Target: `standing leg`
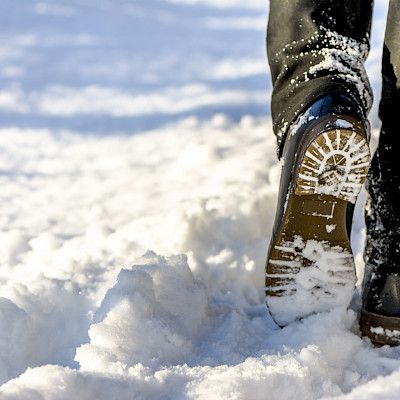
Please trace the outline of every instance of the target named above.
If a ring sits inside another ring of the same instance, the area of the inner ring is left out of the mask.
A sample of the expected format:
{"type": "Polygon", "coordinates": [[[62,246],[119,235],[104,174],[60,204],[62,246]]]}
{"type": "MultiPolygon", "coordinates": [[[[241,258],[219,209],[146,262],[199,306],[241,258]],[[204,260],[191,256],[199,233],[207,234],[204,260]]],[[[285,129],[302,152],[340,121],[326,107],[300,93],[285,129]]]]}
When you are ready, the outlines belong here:
{"type": "Polygon", "coordinates": [[[367,232],[366,255],[366,271],[364,280],[363,307],[361,322],[361,330],[374,341],[379,343],[400,345],[400,160],[398,151],[399,129],[400,95],[400,2],[396,0],[390,0],[382,62],[382,94],[379,111],[382,124],[378,148],[372,162],[367,182],[367,187],[370,197],[366,214],[367,232]],[[389,337],[384,333],[388,331],[398,332],[389,337]],[[377,327],[383,327],[380,331],[377,327]]]}
{"type": "Polygon", "coordinates": [[[273,91],[271,104],[274,131],[277,136],[279,149],[281,154],[283,142],[287,132],[294,120],[318,98],[334,93],[346,94],[355,104],[361,117],[365,118],[371,106],[372,100],[370,85],[365,73],[364,62],[368,54],[373,0],[270,0],[270,11],[267,36],[267,49],[273,84],[273,91]]]}

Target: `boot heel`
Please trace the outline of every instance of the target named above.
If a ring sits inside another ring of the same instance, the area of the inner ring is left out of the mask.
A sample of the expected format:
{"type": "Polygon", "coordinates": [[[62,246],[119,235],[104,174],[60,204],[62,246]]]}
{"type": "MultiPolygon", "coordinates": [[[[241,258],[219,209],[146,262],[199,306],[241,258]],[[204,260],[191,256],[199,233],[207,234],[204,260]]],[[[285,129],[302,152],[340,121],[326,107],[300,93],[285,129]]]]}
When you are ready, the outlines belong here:
{"type": "Polygon", "coordinates": [[[396,317],[389,317],[369,312],[363,309],[360,316],[360,328],[362,335],[370,338],[371,342],[378,346],[388,345],[392,346],[396,346],[400,345],[400,318],[396,317]]]}
{"type": "Polygon", "coordinates": [[[365,138],[360,134],[348,129],[335,129],[321,134],[314,139],[308,147],[305,153],[299,172],[295,192],[298,195],[322,194],[330,195],[349,202],[355,203],[362,186],[366,178],[371,158],[368,144],[365,138]]]}

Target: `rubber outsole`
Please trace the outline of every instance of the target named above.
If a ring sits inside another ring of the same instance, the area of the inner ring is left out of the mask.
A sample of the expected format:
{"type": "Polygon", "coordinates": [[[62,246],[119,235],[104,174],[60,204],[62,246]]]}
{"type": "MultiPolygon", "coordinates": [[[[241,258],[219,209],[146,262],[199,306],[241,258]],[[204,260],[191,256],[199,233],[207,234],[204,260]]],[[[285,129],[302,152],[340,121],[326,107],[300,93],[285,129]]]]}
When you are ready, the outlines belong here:
{"type": "Polygon", "coordinates": [[[337,306],[348,306],[352,296],[356,279],[354,261],[346,225],[346,215],[348,202],[355,203],[366,177],[371,159],[368,143],[362,132],[357,132],[351,129],[332,129],[316,136],[305,148],[296,172],[294,189],[288,198],[281,228],[271,245],[266,268],[266,301],[272,316],[277,323],[282,326],[313,313],[325,311],[337,306]]]}
{"type": "Polygon", "coordinates": [[[379,346],[387,345],[394,346],[400,345],[400,318],[396,317],[392,317],[376,314],[365,310],[361,310],[360,321],[360,328],[362,336],[368,337],[374,345],[379,346]]]}

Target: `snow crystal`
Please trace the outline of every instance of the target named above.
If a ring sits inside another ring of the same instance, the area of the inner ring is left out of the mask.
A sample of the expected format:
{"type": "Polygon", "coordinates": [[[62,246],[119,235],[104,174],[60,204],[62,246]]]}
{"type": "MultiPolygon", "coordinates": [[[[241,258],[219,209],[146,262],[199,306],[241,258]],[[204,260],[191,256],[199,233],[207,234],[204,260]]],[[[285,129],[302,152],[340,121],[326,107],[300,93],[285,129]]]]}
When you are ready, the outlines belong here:
{"type": "Polygon", "coordinates": [[[326,226],[326,230],[329,234],[330,233],[336,228],[336,224],[327,224],[326,226]]]}

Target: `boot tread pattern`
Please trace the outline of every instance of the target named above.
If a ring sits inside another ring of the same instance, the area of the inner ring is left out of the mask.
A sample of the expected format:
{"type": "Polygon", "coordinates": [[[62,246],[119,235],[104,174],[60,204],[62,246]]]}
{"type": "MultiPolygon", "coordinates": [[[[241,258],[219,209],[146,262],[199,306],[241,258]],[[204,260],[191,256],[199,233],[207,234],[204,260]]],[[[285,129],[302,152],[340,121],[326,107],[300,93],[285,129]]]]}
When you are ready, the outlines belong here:
{"type": "Polygon", "coordinates": [[[360,134],[348,129],[335,129],[320,135],[313,141],[307,150],[300,168],[295,193],[299,195],[316,194],[321,194],[332,195],[354,204],[365,180],[368,171],[370,156],[368,144],[365,138],[360,134]]]}

